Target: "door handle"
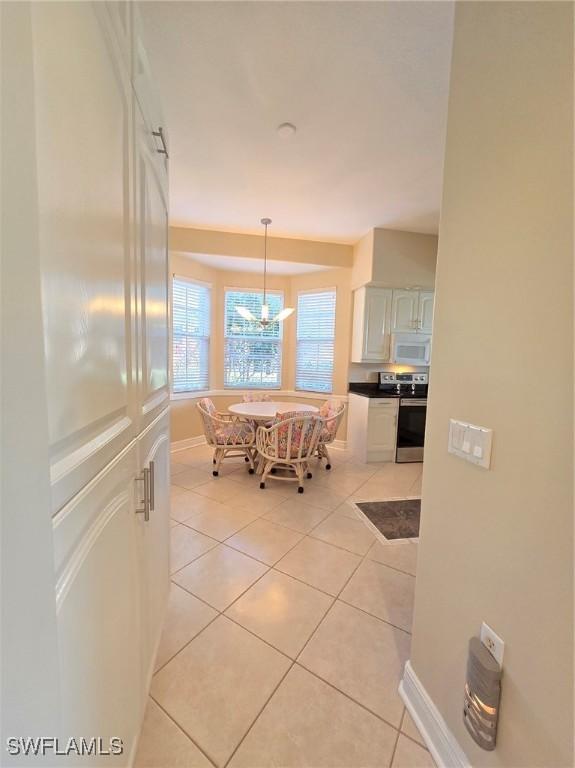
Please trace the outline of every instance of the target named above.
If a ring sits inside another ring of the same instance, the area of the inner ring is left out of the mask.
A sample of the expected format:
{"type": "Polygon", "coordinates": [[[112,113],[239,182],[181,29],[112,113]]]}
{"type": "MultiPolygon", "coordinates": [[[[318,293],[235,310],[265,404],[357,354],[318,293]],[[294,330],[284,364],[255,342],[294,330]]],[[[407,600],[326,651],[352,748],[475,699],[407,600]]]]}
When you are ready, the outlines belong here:
{"type": "Polygon", "coordinates": [[[136,482],[143,482],[143,497],[140,501],[143,506],[135,510],[137,514],[143,514],[145,522],[149,521],[150,505],[150,470],[147,468],[143,468],[141,476],[136,478],[136,482]]]}
{"type": "Polygon", "coordinates": [[[149,465],[149,507],[151,511],[155,511],[155,462],[150,460],[149,465]]]}

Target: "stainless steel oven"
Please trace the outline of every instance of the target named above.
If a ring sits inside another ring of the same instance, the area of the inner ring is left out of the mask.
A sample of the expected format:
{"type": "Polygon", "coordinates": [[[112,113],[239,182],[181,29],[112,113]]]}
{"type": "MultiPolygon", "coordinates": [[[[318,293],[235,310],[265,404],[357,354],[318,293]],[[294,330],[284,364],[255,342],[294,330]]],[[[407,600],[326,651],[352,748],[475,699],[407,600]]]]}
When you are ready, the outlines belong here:
{"type": "Polygon", "coordinates": [[[423,398],[411,397],[405,398],[401,397],[399,404],[399,410],[397,436],[396,463],[415,462],[423,462],[427,400],[423,398]]]}

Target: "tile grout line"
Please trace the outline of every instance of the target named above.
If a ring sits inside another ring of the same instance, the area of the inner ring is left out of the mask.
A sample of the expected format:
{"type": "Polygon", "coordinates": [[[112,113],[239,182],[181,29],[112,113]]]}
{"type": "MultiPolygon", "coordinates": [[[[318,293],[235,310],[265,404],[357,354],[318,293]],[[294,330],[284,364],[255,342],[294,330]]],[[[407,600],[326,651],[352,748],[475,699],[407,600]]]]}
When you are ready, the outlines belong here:
{"type": "MultiPolygon", "coordinates": [[[[223,768],[227,766],[241,746],[241,745],[255,725],[257,721],[268,705],[281,684],[295,665],[311,674],[323,683],[328,685],[346,698],[351,701],[383,722],[390,727],[397,731],[396,744],[399,737],[399,730],[351,697],[311,671],[307,669],[304,665],[299,663],[299,659],[337,601],[342,592],[363,562],[367,555],[367,551],[352,571],[335,597],[331,596],[333,598],[331,604],[326,610],[323,616],[314,630],[311,634],[286,672],[270,696],[266,701],[254,720],[226,762],[223,768]]],[[[258,639],[263,640],[256,635],[258,639]]]]}
{"type": "Polygon", "coordinates": [[[291,663],[270,694],[257,714],[252,722],[231,753],[229,757],[221,767],[222,768],[226,768],[233,758],[256,723],[287,676],[295,664],[295,661],[290,660],[291,663]]]}
{"type": "Polygon", "coordinates": [[[194,739],[187,732],[152,695],[150,692],[149,697],[161,710],[178,729],[183,733],[185,737],[189,739],[204,756],[214,768],[218,768],[217,763],[213,760],[210,757],[194,739]]]}
{"type": "MultiPolygon", "coordinates": [[[[394,758],[405,714],[405,708],[401,717],[399,726],[394,726],[386,720],[338,688],[334,685],[306,667],[299,660],[301,656],[312,639],[331,611],[338,600],[343,604],[347,605],[361,612],[409,635],[411,633],[384,620],[342,599],[341,595],[357,571],[365,561],[369,559],[368,555],[373,547],[373,544],[368,547],[367,551],[362,555],[347,549],[315,537],[310,534],[319,526],[352,496],[358,492],[374,475],[370,475],[353,493],[347,495],[341,504],[337,507],[331,510],[325,510],[326,514],[324,518],[315,525],[306,533],[301,532],[283,525],[272,520],[268,520],[263,516],[274,510],[275,507],[264,512],[252,521],[230,535],[228,539],[235,535],[255,521],[263,519],[268,522],[285,528],[301,535],[299,540],[271,566],[246,553],[236,549],[230,545],[225,543],[228,540],[220,541],[198,530],[198,532],[214,540],[216,544],[208,550],[192,559],[187,565],[170,575],[170,579],[189,564],[194,562],[214,549],[219,544],[226,546],[230,549],[237,551],[259,563],[266,566],[266,571],[251,584],[228,606],[222,612],[183,586],[174,582],[173,583],[218,613],[197,633],[172,657],[153,674],[155,675],[160,671],[192,642],[209,626],[219,617],[223,616],[246,631],[258,640],[264,643],[291,662],[288,668],[277,684],[272,692],[263,705],[247,730],[236,746],[228,759],[221,768],[225,768],[232,759],[254,726],[289,673],[295,665],[304,670],[342,695],[352,702],[384,723],[389,727],[393,728],[397,732],[393,751],[391,757],[391,764],[394,758]],[[306,641],[294,660],[286,654],[229,616],[224,613],[246,594],[252,587],[272,570],[282,574],[329,597],[331,599],[331,603],[326,609],[322,617],[314,630],[306,641]],[[325,543],[338,549],[354,555],[360,558],[358,562],[340,589],[336,596],[330,594],[290,574],[286,574],[276,567],[281,560],[303,541],[307,537],[325,543]]],[[[164,709],[150,694],[150,696],[155,702],[186,736],[195,744],[195,742],[187,733],[164,709]]],[[[386,567],[412,577],[414,575],[377,561],[374,561],[377,565],[386,567]]],[[[174,521],[181,525],[186,525],[187,528],[197,531],[184,522],[174,521]]],[[[197,745],[200,750],[210,761],[210,763],[215,764],[200,747],[197,745]]],[[[290,499],[285,499],[277,504],[279,506],[290,499]]],[[[318,509],[323,509],[310,504],[308,506],[318,509]]],[[[407,736],[410,740],[419,745],[417,741],[407,736]]],[[[417,477],[413,485],[420,479],[417,477]]],[[[186,490],[193,492],[191,488],[186,490]]],[[[217,502],[221,503],[226,506],[224,502],[217,502]]],[[[199,497],[203,494],[197,494],[199,497]]]]}
{"type": "Polygon", "coordinates": [[[398,729],[396,734],[395,741],[390,760],[389,764],[390,768],[393,766],[394,758],[395,760],[395,755],[397,748],[401,731],[398,729]]]}
{"type": "MultiPolygon", "coordinates": [[[[217,612],[215,616],[210,619],[207,624],[203,627],[195,634],[162,665],[152,673],[152,680],[161,671],[192,642],[206,629],[221,615],[221,612],[217,612]]],[[[212,606],[209,606],[207,603],[203,603],[214,610],[212,606]]],[[[193,595],[191,596],[195,597],[197,596],[193,595]]],[[[188,594],[192,594],[188,592],[188,594]]]]}
{"type": "Polygon", "coordinates": [[[375,717],[389,727],[396,731],[399,731],[399,726],[395,725],[373,710],[353,697],[348,693],[340,689],[333,683],[323,677],[300,661],[296,660],[293,665],[299,667],[334,690],[348,699],[363,710],[375,717]]]}
{"type": "MultiPolygon", "coordinates": [[[[296,660],[291,660],[290,658],[291,663],[289,667],[262,707],[249,727],[235,748],[223,767],[225,768],[232,759],[241,746],[244,741],[247,737],[279,688],[282,683],[296,664],[296,660]]],[[[305,649],[317,629],[313,631],[298,654],[298,657],[305,649]]],[[[324,615],[318,624],[318,628],[323,621],[325,617],[335,602],[335,597],[330,605],[326,610],[324,615]]]]}
{"type": "MultiPolygon", "coordinates": [[[[297,661],[293,660],[290,665],[258,713],[249,727],[232,752],[229,758],[222,768],[226,768],[245,740],[281,685],[295,665],[297,661]]],[[[337,597],[329,596],[333,598],[331,605],[327,608],[325,613],[315,629],[311,634],[299,652],[297,658],[301,655],[314,635],[318,628],[323,622],[325,618],[337,600],[337,597]]]]}

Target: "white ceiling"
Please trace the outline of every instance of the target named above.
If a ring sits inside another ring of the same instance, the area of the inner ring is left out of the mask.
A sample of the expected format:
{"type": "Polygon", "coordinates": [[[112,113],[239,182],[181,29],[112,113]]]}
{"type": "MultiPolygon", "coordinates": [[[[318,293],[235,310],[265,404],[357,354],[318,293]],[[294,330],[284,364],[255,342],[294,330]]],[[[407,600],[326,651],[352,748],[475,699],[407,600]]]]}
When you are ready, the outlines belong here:
{"type": "MultiPolygon", "coordinates": [[[[194,254],[185,254],[193,260],[215,269],[233,271],[259,273],[263,274],[263,258],[259,259],[254,258],[219,255],[192,253],[194,254]]],[[[267,270],[268,274],[284,275],[291,275],[322,271],[330,268],[329,267],[318,265],[277,260],[267,260],[267,270]]]]}
{"type": "Polygon", "coordinates": [[[437,233],[441,192],[452,31],[452,2],[141,2],[147,48],[160,91],[171,150],[170,179],[171,223],[180,225],[261,233],[260,217],[272,217],[272,234],[352,243],[374,226],[437,233]],[[286,120],[298,126],[293,138],[281,139],[275,128],[286,120]]]}

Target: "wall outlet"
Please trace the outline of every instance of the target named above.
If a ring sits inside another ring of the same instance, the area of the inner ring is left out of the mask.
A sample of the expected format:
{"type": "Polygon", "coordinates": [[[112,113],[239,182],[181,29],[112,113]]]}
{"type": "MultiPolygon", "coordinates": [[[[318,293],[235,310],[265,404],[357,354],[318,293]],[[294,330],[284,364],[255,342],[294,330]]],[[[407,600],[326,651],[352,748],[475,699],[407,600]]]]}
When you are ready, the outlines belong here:
{"type": "Polygon", "coordinates": [[[481,626],[480,639],[482,643],[502,667],[504,648],[504,642],[484,621],[481,626]]]}

